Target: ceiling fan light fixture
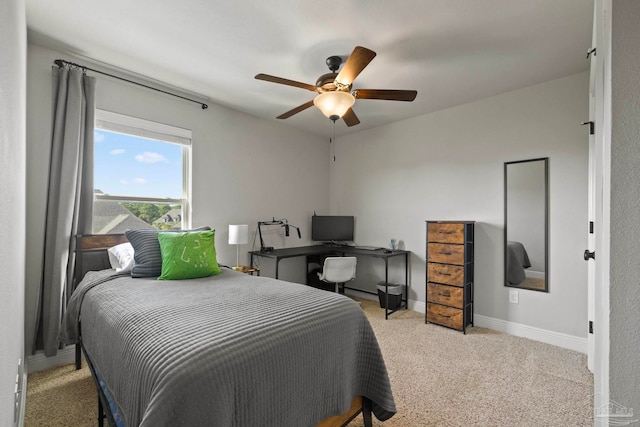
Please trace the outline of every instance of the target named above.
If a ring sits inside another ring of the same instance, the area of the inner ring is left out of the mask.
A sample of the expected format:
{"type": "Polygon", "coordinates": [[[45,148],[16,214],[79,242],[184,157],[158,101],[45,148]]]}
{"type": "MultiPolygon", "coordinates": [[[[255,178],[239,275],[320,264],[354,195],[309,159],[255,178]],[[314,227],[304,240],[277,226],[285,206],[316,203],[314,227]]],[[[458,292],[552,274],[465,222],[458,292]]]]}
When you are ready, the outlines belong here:
{"type": "Polygon", "coordinates": [[[315,98],[313,102],[315,106],[319,108],[326,117],[335,120],[342,117],[353,105],[355,101],[355,97],[347,92],[335,91],[318,94],[315,98]]]}
{"type": "Polygon", "coordinates": [[[317,80],[315,86],[309,84],[283,78],[260,73],[254,77],[257,79],[299,88],[318,93],[314,98],[278,116],[277,119],[286,119],[315,105],[321,110],[324,115],[334,122],[342,118],[348,127],[356,125],[361,122],[352,108],[356,99],[388,100],[412,102],[416,97],[418,91],[412,90],[365,89],[352,91],[352,85],[355,79],[376,56],[375,52],[361,46],[356,46],[347,59],[341,71],[338,72],[343,61],[342,57],[338,56],[329,57],[326,62],[331,72],[321,75],[317,80]]]}

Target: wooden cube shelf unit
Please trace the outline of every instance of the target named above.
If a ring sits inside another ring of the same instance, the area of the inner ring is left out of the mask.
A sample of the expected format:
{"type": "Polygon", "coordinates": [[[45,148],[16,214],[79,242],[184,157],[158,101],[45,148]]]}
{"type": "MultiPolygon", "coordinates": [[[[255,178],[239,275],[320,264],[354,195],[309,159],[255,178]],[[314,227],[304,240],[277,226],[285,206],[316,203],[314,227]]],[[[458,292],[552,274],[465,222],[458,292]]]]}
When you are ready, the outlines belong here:
{"type": "Polygon", "coordinates": [[[425,323],[432,323],[462,331],[466,334],[466,326],[473,325],[474,227],[475,221],[427,221],[426,244],[427,263],[426,276],[426,308],[425,323]]]}

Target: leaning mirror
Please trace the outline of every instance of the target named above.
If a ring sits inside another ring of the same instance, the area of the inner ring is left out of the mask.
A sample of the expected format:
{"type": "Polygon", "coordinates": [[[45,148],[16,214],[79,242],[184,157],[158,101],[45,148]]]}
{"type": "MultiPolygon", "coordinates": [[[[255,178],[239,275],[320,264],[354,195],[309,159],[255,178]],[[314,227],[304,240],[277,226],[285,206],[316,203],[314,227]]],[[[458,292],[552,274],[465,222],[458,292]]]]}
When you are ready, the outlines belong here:
{"type": "Polygon", "coordinates": [[[548,292],[548,157],[528,160],[505,162],[504,167],[505,201],[505,231],[504,235],[505,273],[505,286],[548,292]]]}

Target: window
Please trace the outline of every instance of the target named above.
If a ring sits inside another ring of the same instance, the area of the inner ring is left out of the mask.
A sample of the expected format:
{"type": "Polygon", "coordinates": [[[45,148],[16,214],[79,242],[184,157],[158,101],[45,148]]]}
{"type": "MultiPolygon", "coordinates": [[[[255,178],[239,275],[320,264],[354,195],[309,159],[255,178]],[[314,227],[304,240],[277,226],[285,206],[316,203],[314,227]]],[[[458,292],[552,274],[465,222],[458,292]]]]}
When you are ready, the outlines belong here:
{"type": "Polygon", "coordinates": [[[191,131],[171,126],[100,110],[96,110],[96,122],[94,138],[94,199],[92,229],[94,234],[123,233],[129,229],[152,228],[159,229],[190,228],[190,187],[191,131]]]}

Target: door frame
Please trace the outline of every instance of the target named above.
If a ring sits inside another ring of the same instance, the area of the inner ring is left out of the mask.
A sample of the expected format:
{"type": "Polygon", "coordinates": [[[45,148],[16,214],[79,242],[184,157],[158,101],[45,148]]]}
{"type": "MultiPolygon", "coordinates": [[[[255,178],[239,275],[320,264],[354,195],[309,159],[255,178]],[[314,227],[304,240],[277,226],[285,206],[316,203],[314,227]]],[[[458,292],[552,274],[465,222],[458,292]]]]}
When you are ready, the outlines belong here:
{"type": "MultiPolygon", "coordinates": [[[[594,88],[594,115],[592,119],[595,123],[595,134],[593,146],[594,211],[595,219],[594,229],[595,233],[594,246],[595,253],[593,293],[588,302],[589,309],[593,309],[594,329],[593,367],[594,379],[594,411],[609,404],[609,397],[610,305],[609,293],[610,289],[610,208],[611,168],[611,22],[612,0],[594,0],[594,36],[596,51],[594,88]]],[[[599,422],[607,421],[600,415],[598,419],[599,422]]]]}

